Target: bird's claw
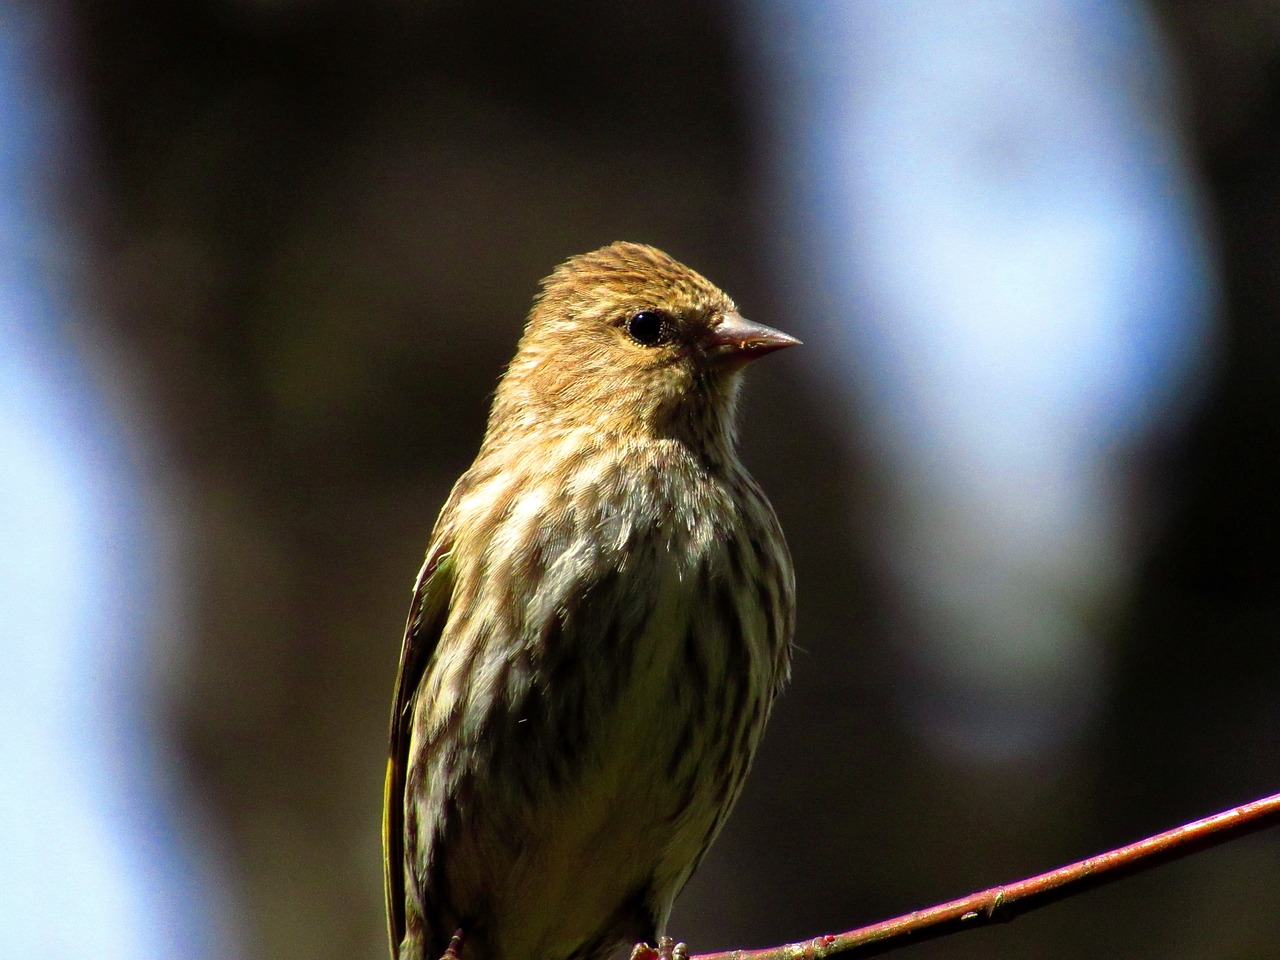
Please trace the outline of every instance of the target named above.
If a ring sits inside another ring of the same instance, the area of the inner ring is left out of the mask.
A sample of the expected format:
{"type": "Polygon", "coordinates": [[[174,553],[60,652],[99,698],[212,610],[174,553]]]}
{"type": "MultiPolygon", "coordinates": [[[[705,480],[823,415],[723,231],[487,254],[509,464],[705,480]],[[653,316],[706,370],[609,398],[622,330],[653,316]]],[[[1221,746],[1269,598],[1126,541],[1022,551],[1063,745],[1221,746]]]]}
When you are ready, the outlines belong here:
{"type": "Polygon", "coordinates": [[[677,943],[673,938],[665,936],[659,939],[656,948],[646,943],[637,943],[634,947],[629,960],[689,960],[688,946],[682,942],[677,943]]]}
{"type": "Polygon", "coordinates": [[[464,931],[460,928],[455,933],[440,960],[460,960],[460,955],[465,936],[464,931]]]}

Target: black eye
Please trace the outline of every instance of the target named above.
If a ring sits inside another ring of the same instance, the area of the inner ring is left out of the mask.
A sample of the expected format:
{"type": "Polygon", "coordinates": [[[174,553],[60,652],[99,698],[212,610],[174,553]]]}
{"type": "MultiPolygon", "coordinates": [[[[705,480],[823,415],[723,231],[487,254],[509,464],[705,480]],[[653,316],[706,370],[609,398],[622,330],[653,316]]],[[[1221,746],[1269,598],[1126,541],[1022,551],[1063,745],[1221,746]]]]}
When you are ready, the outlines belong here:
{"type": "Polygon", "coordinates": [[[655,346],[669,341],[673,334],[673,325],[667,314],[658,310],[644,310],[632,316],[625,325],[626,332],[634,341],[644,346],[655,346]]]}

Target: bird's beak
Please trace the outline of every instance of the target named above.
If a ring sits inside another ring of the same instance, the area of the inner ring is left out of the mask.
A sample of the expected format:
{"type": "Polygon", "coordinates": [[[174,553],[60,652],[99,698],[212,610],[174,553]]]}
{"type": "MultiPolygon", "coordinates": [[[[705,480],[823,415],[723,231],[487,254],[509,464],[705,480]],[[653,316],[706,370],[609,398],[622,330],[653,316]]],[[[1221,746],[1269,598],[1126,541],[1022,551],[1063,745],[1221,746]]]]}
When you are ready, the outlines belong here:
{"type": "Polygon", "coordinates": [[[766,354],[785,348],[801,344],[799,339],[768,326],[750,321],[735,312],[724,314],[722,321],[708,332],[704,340],[707,353],[719,362],[734,367],[739,367],[766,354]]]}

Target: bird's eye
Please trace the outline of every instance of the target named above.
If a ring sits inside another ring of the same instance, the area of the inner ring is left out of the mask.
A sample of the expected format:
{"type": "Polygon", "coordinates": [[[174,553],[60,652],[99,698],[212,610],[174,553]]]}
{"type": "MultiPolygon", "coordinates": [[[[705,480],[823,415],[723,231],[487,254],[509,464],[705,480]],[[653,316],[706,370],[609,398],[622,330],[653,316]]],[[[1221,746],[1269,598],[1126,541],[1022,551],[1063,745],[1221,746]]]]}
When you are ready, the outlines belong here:
{"type": "Polygon", "coordinates": [[[625,328],[628,335],[637,343],[644,346],[655,346],[668,342],[673,336],[673,325],[668,315],[658,310],[645,310],[634,315],[626,323],[625,328]]]}

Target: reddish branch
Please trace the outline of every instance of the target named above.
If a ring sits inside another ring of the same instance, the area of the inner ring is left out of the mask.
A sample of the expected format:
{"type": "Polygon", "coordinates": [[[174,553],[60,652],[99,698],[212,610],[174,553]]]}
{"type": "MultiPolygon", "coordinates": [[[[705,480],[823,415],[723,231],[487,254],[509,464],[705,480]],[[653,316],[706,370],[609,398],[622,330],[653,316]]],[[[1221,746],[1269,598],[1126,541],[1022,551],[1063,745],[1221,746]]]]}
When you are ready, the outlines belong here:
{"type": "Polygon", "coordinates": [[[1240,836],[1280,823],[1280,794],[1276,794],[1031,878],[977,892],[965,897],[843,933],[820,936],[807,941],[765,949],[729,951],[698,955],[691,960],[816,960],[839,953],[862,957],[886,952],[919,941],[1008,920],[1046,904],[1220,844],[1240,836]]]}

